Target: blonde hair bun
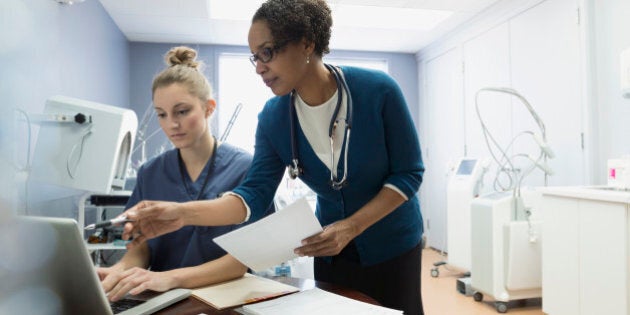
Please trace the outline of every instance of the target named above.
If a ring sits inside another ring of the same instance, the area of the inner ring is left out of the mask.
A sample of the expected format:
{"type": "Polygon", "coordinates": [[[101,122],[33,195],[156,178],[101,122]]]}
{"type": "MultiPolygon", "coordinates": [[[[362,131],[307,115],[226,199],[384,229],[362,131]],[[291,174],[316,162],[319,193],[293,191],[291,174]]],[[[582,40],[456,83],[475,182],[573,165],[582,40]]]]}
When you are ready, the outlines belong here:
{"type": "Polygon", "coordinates": [[[168,86],[174,83],[181,84],[187,88],[189,93],[197,97],[204,102],[211,99],[212,89],[207,79],[203,73],[203,68],[205,64],[201,60],[197,61],[197,51],[189,47],[183,46],[178,46],[170,49],[164,57],[166,63],[168,67],[160,72],[153,80],[152,93],[154,94],[157,88],[168,86]]]}
{"type": "Polygon", "coordinates": [[[196,61],[197,53],[194,49],[184,46],[180,46],[172,48],[168,51],[165,57],[166,64],[169,66],[183,65],[199,70],[201,62],[196,61]]]}

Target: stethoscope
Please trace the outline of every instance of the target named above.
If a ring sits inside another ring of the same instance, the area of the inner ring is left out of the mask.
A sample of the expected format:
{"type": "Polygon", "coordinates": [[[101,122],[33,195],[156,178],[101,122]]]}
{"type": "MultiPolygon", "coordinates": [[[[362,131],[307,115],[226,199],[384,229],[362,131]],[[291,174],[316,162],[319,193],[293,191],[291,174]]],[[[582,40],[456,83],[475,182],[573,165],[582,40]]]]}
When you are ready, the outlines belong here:
{"type": "MultiPolygon", "coordinates": [[[[331,164],[330,185],[335,190],[339,190],[348,184],[347,178],[348,168],[347,158],[348,156],[348,148],[352,123],[352,98],[349,89],[345,80],[338,69],[328,64],[324,64],[329,71],[334,75],[336,82],[338,93],[337,103],[329,125],[329,134],[331,153],[331,164]],[[347,95],[347,109],[345,130],[344,139],[345,143],[344,162],[344,169],[343,176],[340,181],[338,177],[333,175],[333,171],[335,168],[335,163],[333,134],[338,122],[337,119],[341,106],[343,98],[342,91],[347,95]]],[[[297,146],[297,142],[295,121],[297,118],[295,107],[295,99],[296,91],[293,90],[290,97],[291,101],[289,108],[290,112],[291,138],[292,160],[292,164],[287,166],[290,178],[294,179],[303,174],[303,170],[299,165],[297,146]]]]}

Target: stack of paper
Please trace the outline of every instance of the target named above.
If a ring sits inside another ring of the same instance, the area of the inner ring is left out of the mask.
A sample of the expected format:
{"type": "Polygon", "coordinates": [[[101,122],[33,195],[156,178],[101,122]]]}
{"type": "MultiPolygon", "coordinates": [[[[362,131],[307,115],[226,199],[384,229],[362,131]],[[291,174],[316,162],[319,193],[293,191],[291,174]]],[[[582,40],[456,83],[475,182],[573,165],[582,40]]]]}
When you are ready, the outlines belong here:
{"type": "Polygon", "coordinates": [[[299,291],[298,288],[280,282],[246,273],[244,277],[230,281],[193,290],[192,296],[217,309],[221,309],[255,302],[299,291]]]}
{"type": "Polygon", "coordinates": [[[392,309],[366,303],[348,298],[316,288],[264,302],[246,305],[241,308],[242,313],[250,315],[264,315],[268,314],[279,315],[292,315],[296,314],[305,315],[319,315],[323,314],[330,315],[341,314],[345,315],[349,314],[376,315],[403,314],[402,311],[392,309]]]}

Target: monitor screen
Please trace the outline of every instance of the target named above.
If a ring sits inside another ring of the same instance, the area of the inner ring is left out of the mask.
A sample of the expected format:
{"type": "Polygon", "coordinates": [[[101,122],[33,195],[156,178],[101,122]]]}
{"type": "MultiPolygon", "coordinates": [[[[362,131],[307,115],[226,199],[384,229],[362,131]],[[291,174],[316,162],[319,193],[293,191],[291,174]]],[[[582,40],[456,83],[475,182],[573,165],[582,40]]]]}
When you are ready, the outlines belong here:
{"type": "Polygon", "coordinates": [[[461,160],[456,173],[458,175],[471,175],[477,161],[473,159],[464,159],[462,160],[461,160]]]}

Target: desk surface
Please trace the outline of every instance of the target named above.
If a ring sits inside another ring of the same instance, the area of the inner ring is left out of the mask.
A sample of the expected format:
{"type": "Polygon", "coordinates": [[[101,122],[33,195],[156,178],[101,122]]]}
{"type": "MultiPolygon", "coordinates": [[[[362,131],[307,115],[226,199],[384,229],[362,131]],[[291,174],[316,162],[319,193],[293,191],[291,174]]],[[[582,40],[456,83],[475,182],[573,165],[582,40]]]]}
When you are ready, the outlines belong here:
{"type": "MultiPolygon", "coordinates": [[[[274,280],[298,287],[301,291],[311,289],[315,287],[337,294],[360,301],[376,305],[380,305],[377,301],[362,293],[355,290],[328,283],[306,279],[283,277],[275,277],[274,280]]],[[[231,308],[222,310],[217,310],[193,297],[190,297],[173,305],[154,314],[163,315],[196,315],[203,313],[209,315],[222,314],[239,314],[231,308]]]]}

